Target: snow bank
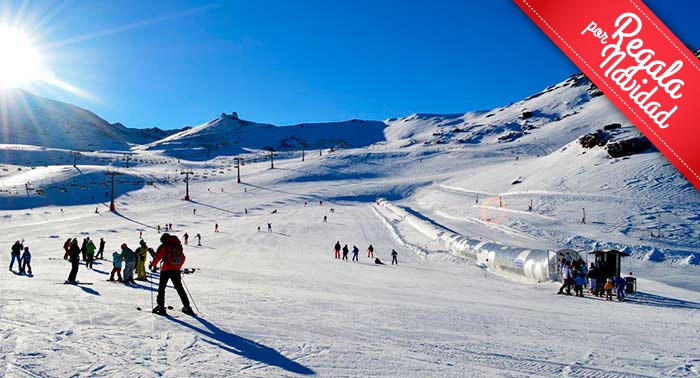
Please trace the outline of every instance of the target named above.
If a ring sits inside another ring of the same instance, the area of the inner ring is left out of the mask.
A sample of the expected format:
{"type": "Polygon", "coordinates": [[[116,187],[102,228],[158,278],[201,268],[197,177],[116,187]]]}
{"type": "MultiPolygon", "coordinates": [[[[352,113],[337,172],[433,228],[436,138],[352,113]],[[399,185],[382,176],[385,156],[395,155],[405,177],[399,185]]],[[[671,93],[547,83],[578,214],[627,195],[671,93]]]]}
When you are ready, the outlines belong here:
{"type": "Polygon", "coordinates": [[[454,254],[475,260],[494,272],[512,279],[537,282],[553,281],[557,279],[557,252],[549,250],[523,248],[503,245],[498,243],[473,239],[454,233],[420,218],[395,205],[383,199],[378,199],[377,205],[384,207],[401,218],[418,231],[427,237],[442,243],[448,251],[454,254]]]}

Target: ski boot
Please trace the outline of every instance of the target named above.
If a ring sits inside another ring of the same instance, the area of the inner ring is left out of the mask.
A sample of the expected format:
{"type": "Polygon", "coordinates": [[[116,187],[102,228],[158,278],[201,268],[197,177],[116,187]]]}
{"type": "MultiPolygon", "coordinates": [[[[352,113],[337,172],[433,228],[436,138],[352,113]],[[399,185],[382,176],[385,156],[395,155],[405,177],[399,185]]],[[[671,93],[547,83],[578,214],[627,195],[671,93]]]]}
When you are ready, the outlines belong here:
{"type": "Polygon", "coordinates": [[[152,313],[159,315],[167,315],[167,311],[166,311],[165,307],[161,306],[155,306],[157,307],[153,308],[152,313]]]}
{"type": "Polygon", "coordinates": [[[195,316],[196,315],[195,313],[190,306],[184,306],[182,309],[182,311],[183,313],[191,316],[195,316]]]}

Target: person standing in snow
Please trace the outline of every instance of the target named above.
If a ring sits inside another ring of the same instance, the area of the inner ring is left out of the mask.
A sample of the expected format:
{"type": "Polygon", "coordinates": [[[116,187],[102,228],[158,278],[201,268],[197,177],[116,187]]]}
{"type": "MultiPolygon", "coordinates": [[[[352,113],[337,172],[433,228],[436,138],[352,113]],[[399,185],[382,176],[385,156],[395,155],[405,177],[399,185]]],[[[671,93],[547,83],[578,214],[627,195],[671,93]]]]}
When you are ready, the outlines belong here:
{"type": "Polygon", "coordinates": [[[103,256],[106,242],[105,244],[105,242],[103,238],[100,238],[99,247],[98,251],[95,257],[97,259],[102,259],[104,258],[103,256]]]}
{"type": "Polygon", "coordinates": [[[612,291],[614,287],[613,279],[612,278],[608,278],[605,283],[604,288],[606,299],[608,301],[612,301],[612,291]]]}
{"type": "Polygon", "coordinates": [[[63,245],[64,253],[64,260],[68,260],[69,256],[69,249],[72,242],[72,239],[70,238],[69,237],[63,245]]]}
{"type": "Polygon", "coordinates": [[[218,223],[216,223],[214,228],[214,232],[217,233],[219,232],[219,228],[218,223]]]}
{"type": "Polygon", "coordinates": [[[567,263],[563,263],[561,269],[561,274],[563,283],[559,290],[557,294],[564,294],[564,290],[566,289],[566,295],[571,295],[571,285],[573,280],[571,266],[567,263]]]}
{"type": "Polygon", "coordinates": [[[582,272],[578,271],[578,274],[575,275],[574,282],[574,287],[575,295],[580,297],[584,297],[583,291],[583,287],[586,281],[585,277],[582,272]]]}
{"type": "Polygon", "coordinates": [[[161,227],[159,223],[157,226],[157,231],[159,235],[161,232],[161,227]]]}
{"type": "Polygon", "coordinates": [[[196,237],[198,241],[198,246],[201,246],[201,236],[198,232],[196,235],[196,237]]]}
{"type": "Polygon", "coordinates": [[[374,247],[370,244],[367,250],[367,257],[369,258],[373,258],[374,256],[374,247]]]}
{"type": "Polygon", "coordinates": [[[347,256],[349,252],[349,248],[348,248],[347,244],[343,246],[342,253],[342,260],[348,261],[346,260],[348,260],[347,256]]]}
{"type": "Polygon", "coordinates": [[[353,255],[352,260],[354,262],[359,262],[359,258],[358,256],[359,254],[359,250],[357,246],[353,246],[353,250],[352,251],[353,255]]]}
{"type": "Polygon", "coordinates": [[[116,273],[118,282],[123,282],[122,275],[121,276],[122,264],[122,258],[121,254],[117,251],[114,251],[112,255],[113,268],[110,274],[109,282],[110,281],[114,281],[114,276],[116,273]]]}
{"type": "Polygon", "coordinates": [[[74,238],[71,243],[69,250],[69,260],[71,263],[71,270],[69,274],[68,278],[66,282],[73,284],[77,282],[77,275],[79,267],[80,257],[81,252],[80,248],[78,244],[77,238],[74,238]]]}
{"type": "Polygon", "coordinates": [[[22,245],[19,240],[16,240],[14,244],[12,245],[11,250],[11,261],[9,267],[9,269],[11,272],[14,265],[15,260],[17,261],[18,265],[18,271],[20,271],[22,266],[21,257],[20,255],[22,251],[22,245]]]}
{"type": "Polygon", "coordinates": [[[22,261],[21,273],[24,274],[26,270],[28,275],[32,276],[31,259],[31,254],[29,248],[30,247],[25,247],[23,253],[21,257],[22,261]]]}
{"type": "Polygon", "coordinates": [[[84,238],[82,242],[82,244],[80,248],[82,256],[83,261],[87,260],[87,244],[88,238],[84,238]]]}
{"type": "Polygon", "coordinates": [[[617,295],[618,301],[624,301],[625,299],[625,295],[624,293],[626,285],[626,281],[623,277],[619,276],[615,276],[615,281],[617,291],[617,295]]]}
{"type": "Polygon", "coordinates": [[[272,227],[271,223],[268,222],[267,225],[267,230],[268,234],[270,232],[272,232],[272,227]]]}
{"type": "Polygon", "coordinates": [[[173,226],[171,222],[169,225],[169,231],[173,232],[171,231],[173,231],[173,226]]]}
{"type": "Polygon", "coordinates": [[[324,215],[322,223],[327,223],[327,216],[324,215]]]}
{"type": "Polygon", "coordinates": [[[196,215],[196,208],[194,208],[193,211],[193,215],[196,215]]]}
{"type": "Polygon", "coordinates": [[[391,255],[392,257],[392,263],[390,264],[394,265],[394,264],[398,265],[397,255],[398,255],[397,251],[394,250],[396,249],[392,249],[391,255]]]}
{"type": "Polygon", "coordinates": [[[596,268],[594,263],[592,262],[589,269],[588,268],[588,273],[587,275],[590,282],[590,293],[595,296],[599,295],[597,279],[598,279],[598,269],[596,268]]]}
{"type": "Polygon", "coordinates": [[[188,241],[189,237],[188,233],[185,233],[183,236],[185,246],[186,245],[188,245],[188,241]]]}
{"type": "Polygon", "coordinates": [[[190,306],[190,302],[184,289],[182,283],[181,269],[186,259],[184,253],[182,245],[177,237],[166,233],[160,237],[161,245],[158,247],[154,261],[151,263],[151,267],[155,267],[161,260],[162,263],[157,296],[157,304],[153,312],[160,315],[166,315],[165,298],[165,290],[169,281],[171,281],[177,292],[183,305],[182,312],[191,315],[195,315],[190,306]]]}
{"type": "Polygon", "coordinates": [[[136,280],[143,281],[147,281],[146,274],[146,270],[145,266],[148,253],[148,247],[145,241],[141,240],[140,246],[136,251],[136,268],[137,276],[136,280]]]}
{"type": "Polygon", "coordinates": [[[335,255],[334,253],[335,259],[340,259],[340,254],[341,246],[339,242],[340,241],[337,241],[334,247],[334,249],[335,255]]]}
{"type": "Polygon", "coordinates": [[[88,237],[88,241],[86,247],[86,268],[91,269],[93,268],[93,266],[95,251],[96,247],[92,241],[88,237]]]}
{"type": "Polygon", "coordinates": [[[121,250],[122,259],[124,260],[124,268],[123,281],[125,285],[131,283],[135,283],[133,276],[136,263],[136,255],[132,249],[128,248],[126,242],[121,245],[122,252],[121,250]]]}

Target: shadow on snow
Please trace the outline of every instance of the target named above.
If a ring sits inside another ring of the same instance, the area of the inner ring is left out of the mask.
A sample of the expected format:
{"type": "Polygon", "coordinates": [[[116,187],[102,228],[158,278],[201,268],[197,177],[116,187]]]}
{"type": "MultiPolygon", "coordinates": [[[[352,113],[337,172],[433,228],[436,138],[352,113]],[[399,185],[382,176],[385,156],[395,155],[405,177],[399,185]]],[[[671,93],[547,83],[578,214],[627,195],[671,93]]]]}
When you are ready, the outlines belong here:
{"type": "Polygon", "coordinates": [[[195,319],[205,327],[201,328],[173,317],[166,318],[183,327],[188,328],[206,337],[201,340],[231,353],[272,366],[278,367],[292,373],[306,375],[315,375],[314,371],[284,356],[272,348],[266,346],[223,330],[217,326],[200,317],[195,317],[195,319]]]}

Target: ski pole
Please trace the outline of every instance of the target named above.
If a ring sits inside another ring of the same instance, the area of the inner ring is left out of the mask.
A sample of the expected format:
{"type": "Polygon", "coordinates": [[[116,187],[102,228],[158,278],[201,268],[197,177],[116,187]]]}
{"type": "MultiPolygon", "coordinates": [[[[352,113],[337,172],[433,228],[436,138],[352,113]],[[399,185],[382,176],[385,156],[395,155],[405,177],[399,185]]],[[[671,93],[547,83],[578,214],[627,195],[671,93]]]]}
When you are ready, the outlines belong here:
{"type": "Polygon", "coordinates": [[[201,312],[195,302],[185,282],[184,277],[182,277],[181,280],[186,291],[192,302],[192,303],[197,311],[197,312],[201,314],[201,312]]]}

